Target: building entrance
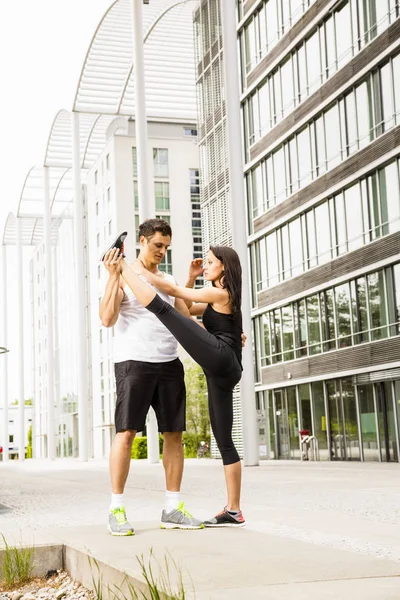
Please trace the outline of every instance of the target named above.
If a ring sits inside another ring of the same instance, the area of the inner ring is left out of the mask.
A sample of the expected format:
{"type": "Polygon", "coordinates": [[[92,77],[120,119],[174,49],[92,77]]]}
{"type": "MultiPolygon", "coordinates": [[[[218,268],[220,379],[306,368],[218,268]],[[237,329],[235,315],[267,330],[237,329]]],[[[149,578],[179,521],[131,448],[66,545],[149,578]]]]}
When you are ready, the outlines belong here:
{"type": "Polygon", "coordinates": [[[393,383],[389,381],[387,382],[380,382],[368,385],[362,385],[358,386],[360,409],[361,433],[364,457],[364,461],[378,461],[385,462],[398,461],[398,450],[393,395],[393,383]]]}

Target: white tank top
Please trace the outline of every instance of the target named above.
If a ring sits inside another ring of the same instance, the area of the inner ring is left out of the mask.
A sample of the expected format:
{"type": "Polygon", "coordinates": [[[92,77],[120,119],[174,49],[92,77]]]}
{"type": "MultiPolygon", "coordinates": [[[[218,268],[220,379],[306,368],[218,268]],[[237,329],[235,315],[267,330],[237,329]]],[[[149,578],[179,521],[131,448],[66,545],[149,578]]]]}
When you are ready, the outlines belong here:
{"type": "MultiPolygon", "coordinates": [[[[140,304],[129,287],[125,285],[124,292],[124,297],[121,304],[119,317],[115,325],[113,350],[115,363],[123,362],[129,360],[134,360],[153,363],[169,362],[178,358],[178,344],[175,338],[166,328],[157,317],[140,304]]],[[[167,295],[158,290],[143,278],[142,279],[158,293],[163,300],[174,306],[175,298],[167,295]]],[[[175,283],[174,279],[171,275],[165,274],[168,280],[175,283]]]]}

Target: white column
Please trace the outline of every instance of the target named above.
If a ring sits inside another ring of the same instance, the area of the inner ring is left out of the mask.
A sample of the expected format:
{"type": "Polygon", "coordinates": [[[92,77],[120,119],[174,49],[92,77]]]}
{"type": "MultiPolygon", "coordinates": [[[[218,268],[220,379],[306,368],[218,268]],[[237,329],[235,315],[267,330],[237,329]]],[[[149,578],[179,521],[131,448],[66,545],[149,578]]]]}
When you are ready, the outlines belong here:
{"type": "MultiPolygon", "coordinates": [[[[8,461],[9,457],[8,449],[9,445],[8,389],[8,354],[6,353],[0,356],[0,360],[2,363],[2,394],[3,400],[2,404],[3,410],[3,438],[2,442],[3,450],[3,461],[8,461]]],[[[1,249],[2,279],[1,292],[2,318],[1,337],[0,339],[1,345],[7,348],[8,340],[7,311],[7,247],[2,244],[1,249]]]]}
{"type": "Polygon", "coordinates": [[[51,460],[55,460],[55,434],[54,411],[54,346],[53,323],[53,300],[51,242],[51,220],[50,197],[49,174],[49,168],[44,166],[44,208],[43,212],[44,226],[45,260],[45,279],[46,301],[46,322],[47,346],[46,350],[47,370],[46,377],[47,399],[47,457],[51,460]]]}
{"type": "MultiPolygon", "coordinates": [[[[150,185],[149,174],[147,123],[145,92],[144,57],[142,14],[142,0],[133,0],[132,8],[133,26],[133,69],[135,77],[135,121],[136,137],[137,171],[139,202],[139,217],[141,224],[145,219],[154,217],[155,213],[154,187],[150,185]]],[[[148,460],[151,464],[159,462],[159,448],[157,423],[154,410],[150,408],[146,425],[147,432],[148,460]]]]}
{"type": "Polygon", "coordinates": [[[244,189],[244,173],[242,151],[242,141],[240,118],[240,105],[237,44],[236,17],[236,11],[232,7],[232,0],[221,0],[224,55],[224,76],[227,120],[227,129],[230,190],[232,217],[232,232],[233,246],[238,253],[241,260],[243,276],[242,308],[243,316],[243,330],[249,338],[243,352],[243,374],[241,382],[241,397],[242,409],[244,466],[250,466],[259,465],[259,450],[256,411],[252,345],[251,341],[252,333],[250,291],[250,284],[246,228],[246,213],[244,189]]]}
{"type": "Polygon", "coordinates": [[[79,428],[78,432],[79,444],[79,457],[81,461],[88,461],[88,392],[87,369],[88,371],[86,344],[86,327],[84,281],[85,274],[84,261],[83,212],[83,205],[81,179],[80,150],[79,113],[72,111],[72,161],[74,204],[74,241],[75,275],[76,303],[75,311],[77,320],[77,337],[76,352],[78,380],[78,412],[79,428]]]}
{"type": "Polygon", "coordinates": [[[16,220],[17,224],[16,237],[17,263],[17,302],[18,324],[18,372],[19,392],[18,396],[19,430],[18,438],[19,442],[19,460],[22,461],[25,459],[25,437],[24,414],[24,340],[23,329],[24,325],[23,314],[23,276],[22,233],[22,221],[17,216],[16,220]]]}

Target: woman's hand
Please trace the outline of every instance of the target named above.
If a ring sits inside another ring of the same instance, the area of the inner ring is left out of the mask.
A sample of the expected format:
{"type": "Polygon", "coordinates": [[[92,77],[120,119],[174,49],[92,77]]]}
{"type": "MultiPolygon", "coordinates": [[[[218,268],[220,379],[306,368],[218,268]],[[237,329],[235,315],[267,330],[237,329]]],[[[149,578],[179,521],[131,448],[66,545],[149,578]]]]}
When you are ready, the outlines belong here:
{"type": "Polygon", "coordinates": [[[203,265],[203,260],[200,258],[191,261],[189,268],[189,279],[196,279],[203,274],[204,270],[203,265]]]}

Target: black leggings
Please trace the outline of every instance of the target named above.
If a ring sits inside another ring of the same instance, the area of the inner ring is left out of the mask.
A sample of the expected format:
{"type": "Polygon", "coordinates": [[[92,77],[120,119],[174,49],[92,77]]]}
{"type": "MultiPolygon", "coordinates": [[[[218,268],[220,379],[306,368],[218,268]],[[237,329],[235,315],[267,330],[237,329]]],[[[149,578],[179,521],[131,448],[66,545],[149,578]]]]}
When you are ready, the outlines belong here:
{"type": "Polygon", "coordinates": [[[211,425],[224,465],[237,463],[240,459],[232,439],[233,413],[233,389],[240,380],[241,376],[241,367],[234,351],[231,347],[198,325],[195,321],[180,314],[168,303],[164,300],[158,295],[145,307],[156,316],[172,334],[193,359],[203,368],[207,379],[209,409],[211,425]]]}

